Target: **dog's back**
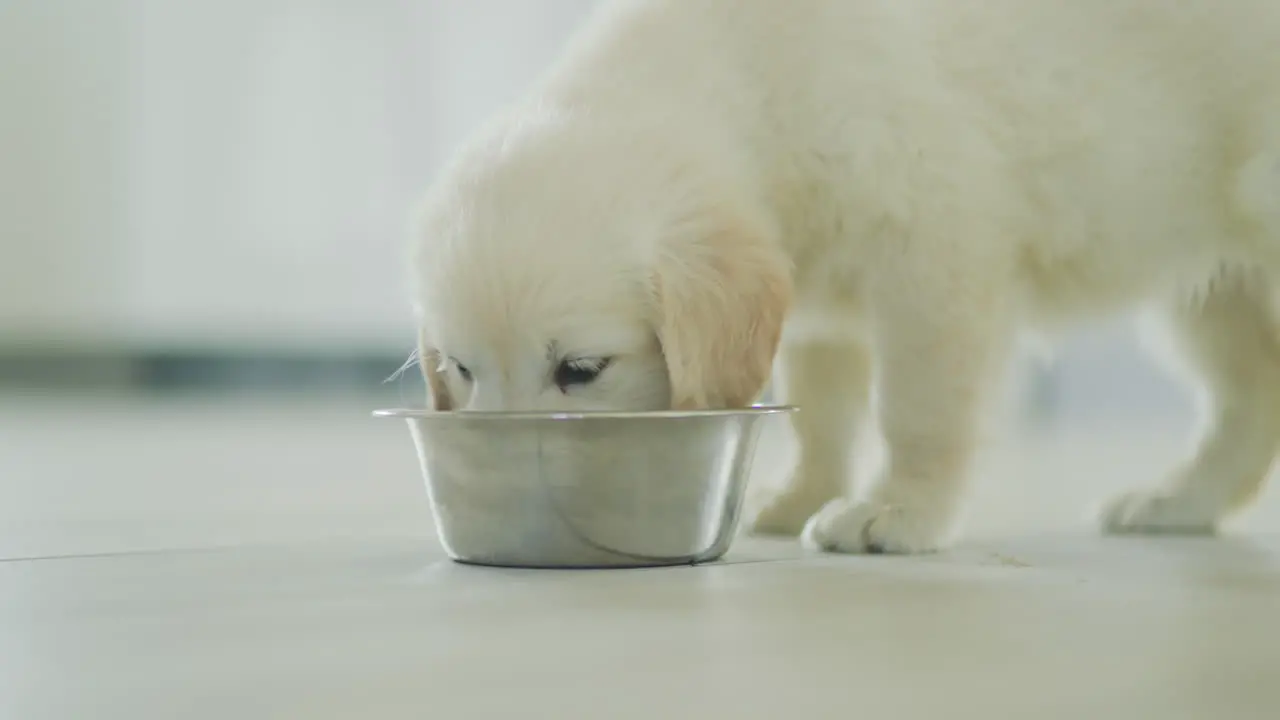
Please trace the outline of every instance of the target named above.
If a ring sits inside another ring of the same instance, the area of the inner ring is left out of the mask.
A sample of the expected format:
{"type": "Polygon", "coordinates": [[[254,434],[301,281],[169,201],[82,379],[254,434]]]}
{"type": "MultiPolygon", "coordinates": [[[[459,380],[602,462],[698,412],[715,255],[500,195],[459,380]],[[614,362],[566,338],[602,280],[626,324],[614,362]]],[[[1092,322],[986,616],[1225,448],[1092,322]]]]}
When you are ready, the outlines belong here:
{"type": "Polygon", "coordinates": [[[1202,453],[1160,485],[1113,502],[1104,518],[1114,530],[1209,531],[1257,490],[1280,445],[1280,349],[1269,294],[1280,276],[1280,52],[1280,3],[1263,0],[633,0],[612,4],[498,130],[483,137],[435,193],[421,245],[424,358],[440,407],[725,407],[748,403],[766,383],[775,353],[781,358],[781,396],[804,406],[796,425],[801,458],[789,484],[753,520],[757,528],[799,533],[820,548],[850,552],[929,550],[943,542],[960,504],[986,395],[1019,321],[1095,314],[1146,299],[1164,299],[1190,359],[1215,401],[1202,453]],[[849,437],[868,411],[873,380],[891,464],[858,500],[843,498],[849,437]],[[563,367],[594,369],[587,382],[556,382],[563,367]],[[551,116],[548,132],[526,132],[551,116]]]}

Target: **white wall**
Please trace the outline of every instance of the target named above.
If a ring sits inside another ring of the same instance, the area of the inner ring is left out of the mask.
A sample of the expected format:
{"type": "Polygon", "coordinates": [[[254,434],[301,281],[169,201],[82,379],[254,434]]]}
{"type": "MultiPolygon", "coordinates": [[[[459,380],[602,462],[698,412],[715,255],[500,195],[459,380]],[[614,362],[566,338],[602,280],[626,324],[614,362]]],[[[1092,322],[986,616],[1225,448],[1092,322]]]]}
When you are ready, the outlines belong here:
{"type": "Polygon", "coordinates": [[[125,29],[112,3],[15,1],[0,4],[0,338],[33,343],[56,340],[65,336],[104,337],[118,331],[122,209],[125,193],[118,171],[126,160],[122,141],[126,111],[124,61],[125,29]]]}
{"type": "Polygon", "coordinates": [[[0,12],[0,343],[124,344],[149,346],[334,347],[398,348],[411,341],[402,259],[409,208],[447,153],[485,116],[515,96],[551,58],[594,0],[21,0],[8,0],[0,12]]]}

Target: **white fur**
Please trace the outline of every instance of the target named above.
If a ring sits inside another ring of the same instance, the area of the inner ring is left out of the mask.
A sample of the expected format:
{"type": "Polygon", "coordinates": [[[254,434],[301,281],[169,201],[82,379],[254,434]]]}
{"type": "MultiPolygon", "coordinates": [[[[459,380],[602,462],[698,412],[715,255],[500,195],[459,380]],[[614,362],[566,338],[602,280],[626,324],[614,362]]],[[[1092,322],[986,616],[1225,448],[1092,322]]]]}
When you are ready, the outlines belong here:
{"type": "Polygon", "coordinates": [[[541,84],[465,149],[429,195],[415,258],[424,355],[437,407],[498,409],[742,404],[765,380],[760,370],[777,348],[782,399],[798,404],[799,461],[789,481],[751,519],[757,531],[799,534],[812,546],[843,552],[920,552],[945,544],[960,509],[985,401],[1018,327],[1099,315],[1153,299],[1164,303],[1211,400],[1204,445],[1172,479],[1116,500],[1103,515],[1109,530],[1205,532],[1248,501],[1261,484],[1280,444],[1280,349],[1272,294],[1280,261],[1280,5],[1270,0],[637,0],[609,5],[541,84]],[[875,410],[889,451],[883,475],[849,498],[848,444],[875,410]],[[549,379],[560,357],[607,357],[614,360],[595,383],[562,389],[549,379]],[[779,347],[774,325],[783,305],[788,327],[779,347]],[[472,382],[460,378],[449,357],[471,368],[472,382]]]}

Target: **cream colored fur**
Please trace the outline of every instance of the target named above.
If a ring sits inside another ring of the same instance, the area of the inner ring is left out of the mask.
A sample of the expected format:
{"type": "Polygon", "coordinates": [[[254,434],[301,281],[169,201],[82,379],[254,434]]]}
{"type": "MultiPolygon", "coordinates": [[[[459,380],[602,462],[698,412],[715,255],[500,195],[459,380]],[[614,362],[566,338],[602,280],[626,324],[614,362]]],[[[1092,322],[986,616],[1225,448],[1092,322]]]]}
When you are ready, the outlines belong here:
{"type": "Polygon", "coordinates": [[[944,545],[960,512],[983,411],[1018,328],[1096,316],[1151,301],[1163,303],[1210,398],[1208,431],[1198,453],[1170,479],[1114,500],[1102,516],[1108,530],[1207,532],[1255,495],[1280,446],[1280,346],[1272,294],[1280,269],[1280,2],[1256,0],[642,0],[609,4],[543,81],[462,151],[428,196],[415,256],[424,363],[436,408],[472,409],[721,407],[749,404],[767,383],[775,355],[782,400],[798,403],[799,461],[788,482],[750,519],[756,531],[799,534],[812,546],[840,552],[921,552],[944,545]],[[850,496],[848,448],[875,411],[889,454],[882,477],[861,479],[850,496]],[[592,382],[556,383],[563,361],[602,370],[592,382]]]}

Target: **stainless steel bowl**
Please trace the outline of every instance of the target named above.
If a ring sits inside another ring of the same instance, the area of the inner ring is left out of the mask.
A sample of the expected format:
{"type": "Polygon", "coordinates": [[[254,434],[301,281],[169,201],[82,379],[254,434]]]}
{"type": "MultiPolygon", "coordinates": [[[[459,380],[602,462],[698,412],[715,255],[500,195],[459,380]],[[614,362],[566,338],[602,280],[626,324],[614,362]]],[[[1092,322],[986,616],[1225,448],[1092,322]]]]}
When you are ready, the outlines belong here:
{"type": "Polygon", "coordinates": [[[741,410],[620,413],[494,413],[379,410],[375,416],[406,419],[415,443],[441,542],[452,560],[475,564],[543,568],[634,567],[701,563],[717,559],[728,550],[736,530],[758,439],[764,423],[793,411],[790,407],[755,407],[741,410]]]}

